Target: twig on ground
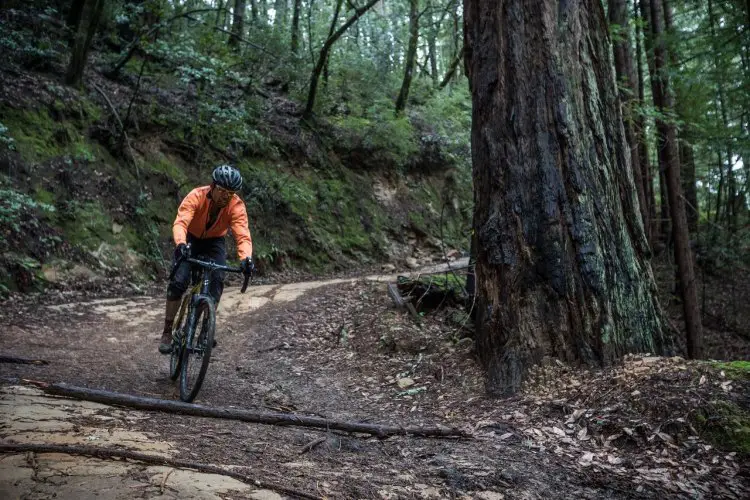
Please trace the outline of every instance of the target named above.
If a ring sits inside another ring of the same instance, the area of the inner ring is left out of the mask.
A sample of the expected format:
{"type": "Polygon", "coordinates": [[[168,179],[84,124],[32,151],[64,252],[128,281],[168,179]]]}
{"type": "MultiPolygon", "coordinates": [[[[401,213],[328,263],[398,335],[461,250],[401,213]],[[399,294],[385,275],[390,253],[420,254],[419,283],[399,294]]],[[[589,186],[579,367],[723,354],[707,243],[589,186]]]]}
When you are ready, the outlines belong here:
{"type": "Polygon", "coordinates": [[[60,445],[44,444],[6,444],[0,444],[0,453],[62,453],[72,455],[83,455],[102,459],[113,458],[127,459],[157,465],[164,465],[179,468],[191,469],[213,474],[229,476],[255,487],[270,489],[293,497],[318,500],[322,498],[298,490],[274,483],[262,481],[248,475],[213,465],[166,457],[127,450],[106,448],[93,446],[60,445]]]}
{"type": "Polygon", "coordinates": [[[165,474],[160,486],[160,493],[164,495],[165,486],[169,476],[173,473],[175,469],[173,468],[172,468],[165,474]]]}
{"type": "Polygon", "coordinates": [[[322,436],[304,445],[300,451],[300,454],[303,454],[309,451],[310,451],[327,440],[327,436],[322,436]]]}
{"type": "Polygon", "coordinates": [[[49,361],[44,360],[40,359],[30,359],[18,357],[8,356],[4,356],[0,355],[0,363],[28,364],[41,365],[48,365],[49,361]]]}

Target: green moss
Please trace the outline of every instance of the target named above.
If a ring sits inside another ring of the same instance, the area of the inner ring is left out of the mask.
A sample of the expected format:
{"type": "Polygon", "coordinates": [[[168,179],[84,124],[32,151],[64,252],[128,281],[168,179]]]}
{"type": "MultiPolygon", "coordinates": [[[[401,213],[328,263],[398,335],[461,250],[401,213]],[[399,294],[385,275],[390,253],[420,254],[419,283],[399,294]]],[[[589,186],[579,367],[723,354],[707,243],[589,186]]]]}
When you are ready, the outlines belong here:
{"type": "Polygon", "coordinates": [[[75,120],[66,120],[60,123],[54,120],[47,109],[16,109],[1,107],[0,112],[8,129],[9,133],[15,140],[16,148],[27,161],[44,161],[54,157],[71,156],[81,160],[92,161],[96,159],[94,151],[97,147],[88,143],[77,127],[75,120]]]}
{"type": "Polygon", "coordinates": [[[174,163],[162,153],[158,153],[155,157],[149,159],[146,163],[145,167],[151,171],[163,174],[181,185],[188,182],[188,178],[184,171],[179,166],[174,163]]]}
{"type": "Polygon", "coordinates": [[[714,368],[724,371],[727,377],[734,379],[750,379],[750,361],[732,361],[730,362],[713,362],[711,363],[714,368]]]}
{"type": "Polygon", "coordinates": [[[35,192],[34,198],[39,202],[44,204],[51,205],[51,206],[55,204],[55,195],[51,192],[44,189],[40,187],[38,187],[35,192]]]}
{"type": "Polygon", "coordinates": [[[122,226],[114,224],[109,214],[99,202],[80,203],[75,201],[70,201],[63,212],[65,214],[59,223],[68,241],[73,244],[89,250],[96,250],[104,242],[114,245],[120,243],[134,249],[141,249],[144,244],[141,239],[141,235],[129,226],[122,226]]]}
{"type": "Polygon", "coordinates": [[[713,401],[710,406],[704,408],[693,417],[694,423],[704,439],[723,450],[737,452],[743,455],[750,455],[750,413],[744,409],[731,402],[725,401],[713,401]]]}

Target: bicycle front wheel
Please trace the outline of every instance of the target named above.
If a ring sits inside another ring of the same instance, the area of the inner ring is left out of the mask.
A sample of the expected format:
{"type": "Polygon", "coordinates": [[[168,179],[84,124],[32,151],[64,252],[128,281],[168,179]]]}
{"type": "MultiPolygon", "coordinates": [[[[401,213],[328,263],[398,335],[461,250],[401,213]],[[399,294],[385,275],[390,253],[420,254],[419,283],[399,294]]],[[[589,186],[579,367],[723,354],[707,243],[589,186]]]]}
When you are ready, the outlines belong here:
{"type": "Polygon", "coordinates": [[[182,300],[180,307],[173,325],[172,334],[172,351],[170,355],[170,364],[169,371],[171,380],[176,380],[180,376],[181,368],[182,351],[185,345],[185,334],[187,330],[186,326],[188,322],[190,297],[186,295],[182,300]]]}
{"type": "Polygon", "coordinates": [[[192,402],[197,395],[203,382],[210,360],[214,337],[215,327],[215,308],[212,300],[204,297],[199,300],[195,308],[193,319],[189,327],[181,358],[180,395],[181,401],[192,402]]]}

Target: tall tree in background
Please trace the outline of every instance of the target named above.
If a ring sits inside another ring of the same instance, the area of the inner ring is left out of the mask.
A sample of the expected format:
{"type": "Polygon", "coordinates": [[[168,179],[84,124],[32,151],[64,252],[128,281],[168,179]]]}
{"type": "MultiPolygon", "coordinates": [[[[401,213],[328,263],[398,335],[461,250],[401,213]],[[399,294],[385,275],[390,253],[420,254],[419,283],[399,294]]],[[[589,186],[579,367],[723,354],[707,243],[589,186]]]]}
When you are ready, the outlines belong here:
{"type": "Polygon", "coordinates": [[[296,55],[298,51],[299,43],[299,24],[301,5],[301,0],[294,0],[293,13],[291,31],[291,50],[292,54],[296,55]]]}
{"type": "Polygon", "coordinates": [[[472,154],[475,197],[474,229],[478,245],[476,272],[478,303],[477,351],[487,371],[489,392],[504,395],[518,390],[527,369],[547,357],[599,366],[609,364],[627,352],[671,352],[671,340],[663,325],[654,279],[645,258],[648,246],[641,221],[617,97],[605,15],[600,0],[536,0],[464,0],[466,65],[472,93],[472,154]],[[630,199],[624,203],[620,193],[630,193],[630,199]]]}
{"type": "MultiPolygon", "coordinates": [[[[646,231],[649,242],[653,245],[658,229],[656,213],[656,203],[654,191],[654,182],[648,145],[646,137],[646,121],[643,113],[637,113],[634,118],[634,133],[637,139],[639,161],[644,183],[644,195],[646,199],[648,217],[650,224],[646,231]]],[[[645,85],[642,43],[643,37],[642,22],[636,22],[635,38],[637,83],[638,95],[638,105],[643,108],[645,101],[645,85]]],[[[639,0],[633,0],[633,6],[636,17],[640,18],[639,14],[639,0]]]]}
{"type": "MultiPolygon", "coordinates": [[[[354,7],[354,14],[340,27],[328,36],[321,49],[318,58],[311,75],[307,99],[303,115],[303,119],[308,119],[312,117],[317,93],[317,88],[320,76],[327,59],[332,46],[343,34],[354,23],[371,8],[381,0],[370,0],[363,6],[358,8],[354,7]]],[[[332,22],[334,27],[338,16],[337,12],[332,22]]]]}
{"type": "Polygon", "coordinates": [[[661,112],[656,121],[657,133],[660,145],[659,156],[660,169],[664,172],[669,202],[675,258],[677,265],[687,333],[687,342],[688,356],[692,358],[700,357],[702,350],[702,326],[699,312],[691,252],[689,242],[685,205],[680,182],[680,165],[676,126],[668,117],[674,109],[674,99],[670,85],[668,60],[669,56],[666,48],[664,14],[666,0],[650,0],[650,22],[653,45],[654,71],[652,75],[652,82],[654,105],[661,112]]]}
{"type": "Polygon", "coordinates": [[[631,48],[630,26],[628,11],[628,0],[609,0],[609,20],[613,33],[613,45],[615,69],[620,87],[620,99],[623,106],[624,129],[627,143],[630,148],[631,166],[633,170],[641,217],[647,233],[650,226],[644,174],[641,169],[640,150],[635,130],[635,117],[638,113],[637,102],[638,91],[634,68],[634,60],[631,48]]]}
{"type": "MultiPolygon", "coordinates": [[[[655,67],[654,46],[655,45],[652,20],[653,14],[650,0],[639,0],[640,4],[640,12],[645,28],[643,32],[643,36],[647,65],[650,77],[652,96],[659,92],[656,88],[658,82],[654,77],[656,71],[655,67]]],[[[660,159],[659,163],[659,195],[660,207],[659,217],[661,223],[657,225],[659,238],[668,238],[671,233],[670,216],[664,168],[664,163],[660,159]]],[[[656,148],[658,152],[663,152],[665,148],[663,141],[665,137],[657,134],[656,148]]]]}
{"type": "MultiPolygon", "coordinates": [[[[342,5],[343,5],[343,0],[336,0],[334,10],[329,28],[328,37],[329,39],[334,35],[338,21],[342,5]]],[[[324,86],[327,86],[328,81],[329,77],[329,51],[327,51],[325,55],[325,60],[323,66],[323,74],[324,86]]]]}
{"type": "Polygon", "coordinates": [[[418,0],[409,0],[409,39],[404,68],[404,74],[400,91],[397,98],[395,106],[396,115],[400,113],[405,109],[408,98],[416,60],[419,37],[419,23],[418,0]]]}
{"type": "Polygon", "coordinates": [[[74,30],[75,34],[70,60],[65,78],[66,83],[72,85],[80,85],[88,56],[91,44],[99,22],[104,4],[104,0],[85,0],[78,16],[78,23],[74,30]]]}
{"type": "MultiPolygon", "coordinates": [[[[720,186],[726,192],[726,203],[724,207],[719,203],[717,214],[717,222],[725,222],[732,233],[736,232],[737,224],[736,182],[734,170],[734,154],[731,135],[727,140],[724,155],[719,152],[720,164],[719,168],[723,171],[723,162],[722,156],[726,158],[726,187],[720,186]],[[725,217],[720,216],[723,208],[725,217]]],[[[726,93],[723,80],[719,76],[716,80],[716,104],[722,125],[727,130],[731,128],[726,108],[726,93]]],[[[719,73],[720,64],[717,60],[721,50],[717,42],[716,23],[713,0],[707,0],[711,42],[716,57],[714,61],[714,70],[719,73]]],[[[724,178],[723,172],[720,177],[724,178]]]]}
{"type": "Polygon", "coordinates": [[[235,0],[233,12],[233,19],[231,33],[228,44],[236,51],[239,52],[240,48],[240,43],[243,37],[244,31],[244,17],[246,9],[246,0],[235,0]]]}

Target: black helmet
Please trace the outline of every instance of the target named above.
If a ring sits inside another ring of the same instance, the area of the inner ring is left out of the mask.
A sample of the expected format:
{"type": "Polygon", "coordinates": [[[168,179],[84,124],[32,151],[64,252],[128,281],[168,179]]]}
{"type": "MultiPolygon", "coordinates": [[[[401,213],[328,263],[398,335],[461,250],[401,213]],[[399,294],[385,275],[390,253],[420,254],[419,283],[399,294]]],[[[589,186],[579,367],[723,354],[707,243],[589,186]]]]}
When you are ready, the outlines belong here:
{"type": "Polygon", "coordinates": [[[230,191],[239,191],[242,186],[242,176],[238,170],[228,165],[220,165],[213,170],[212,178],[214,183],[230,191]]]}

